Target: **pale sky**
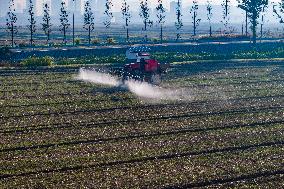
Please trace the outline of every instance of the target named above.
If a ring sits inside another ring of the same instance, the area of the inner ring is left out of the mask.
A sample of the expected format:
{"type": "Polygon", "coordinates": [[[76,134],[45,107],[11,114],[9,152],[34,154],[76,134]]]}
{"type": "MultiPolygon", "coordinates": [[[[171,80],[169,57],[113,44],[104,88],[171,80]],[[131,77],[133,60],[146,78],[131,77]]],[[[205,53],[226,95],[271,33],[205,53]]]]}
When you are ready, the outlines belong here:
{"type": "MultiPolygon", "coordinates": [[[[15,5],[16,3],[17,8],[24,8],[25,6],[26,0],[15,0],[15,5]]],[[[120,8],[120,7],[122,0],[113,0],[114,6],[115,4],[115,9],[119,10],[120,8]]],[[[186,6],[190,5],[192,2],[192,0],[182,0],[183,5],[186,6]]],[[[165,5],[168,9],[169,7],[169,5],[171,1],[175,1],[173,0],[164,0],[165,5]]],[[[212,0],[213,4],[221,4],[222,0],[212,0]]],[[[149,1],[152,5],[153,7],[156,4],[157,0],[149,0],[149,1]]],[[[196,0],[201,4],[205,4],[207,0],[196,0]]],[[[128,0],[133,2],[134,1],[140,2],[140,0],[128,0]]],[[[34,1],[42,2],[45,0],[36,0],[34,1]]],[[[232,2],[236,1],[237,0],[232,0],[232,2]]],[[[37,3],[40,4],[42,3],[37,3]]]]}
{"type": "MultiPolygon", "coordinates": [[[[16,7],[21,9],[25,8],[25,6],[26,0],[15,0],[16,7]]],[[[114,6],[114,10],[120,10],[120,8],[122,0],[113,0],[114,6]]],[[[188,6],[193,3],[191,2],[194,0],[182,0],[183,6],[184,7],[188,6]]],[[[176,0],[164,0],[164,2],[165,6],[169,9],[170,2],[174,1],[178,1],[176,0]]],[[[222,3],[222,0],[212,0],[212,4],[217,4],[217,5],[222,3]]],[[[150,5],[155,6],[157,2],[157,0],[147,0],[152,4],[150,5]]],[[[199,4],[206,4],[207,0],[197,0],[199,4]]],[[[130,2],[137,2],[137,6],[139,6],[138,3],[141,0],[127,0],[130,2]]],[[[237,4],[237,0],[231,0],[232,5],[236,5],[237,4]]],[[[46,0],[36,0],[34,1],[38,1],[37,5],[38,4],[42,4],[43,3],[39,3],[44,1],[46,0]]],[[[281,0],[272,0],[275,2],[279,1],[281,0]]],[[[99,1],[104,1],[102,0],[101,0],[99,1]]],[[[5,0],[7,1],[9,0],[5,0]]],[[[272,2],[271,0],[270,2],[272,2]]],[[[47,0],[48,1],[50,0],[47,0]]]]}

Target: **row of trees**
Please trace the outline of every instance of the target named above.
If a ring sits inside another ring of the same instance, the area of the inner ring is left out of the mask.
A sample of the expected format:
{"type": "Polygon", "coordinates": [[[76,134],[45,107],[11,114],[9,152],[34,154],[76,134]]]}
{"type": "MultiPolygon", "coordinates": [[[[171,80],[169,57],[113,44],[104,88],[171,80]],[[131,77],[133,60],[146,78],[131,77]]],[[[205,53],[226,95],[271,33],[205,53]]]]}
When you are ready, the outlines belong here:
{"type": "MultiPolygon", "coordinates": [[[[256,31],[260,14],[265,11],[265,9],[268,5],[268,0],[238,0],[238,7],[244,11],[246,16],[245,22],[246,36],[248,32],[248,20],[250,20],[253,37],[253,42],[256,43],[256,31]]],[[[91,43],[91,32],[95,29],[94,24],[94,14],[89,0],[86,0],[84,6],[84,27],[88,32],[88,42],[91,43]]],[[[140,0],[140,12],[139,14],[143,21],[143,29],[145,32],[145,40],[147,41],[147,29],[152,26],[154,22],[150,18],[150,10],[148,0],[140,0]]],[[[10,0],[9,10],[7,14],[7,29],[11,35],[12,41],[12,47],[14,44],[14,37],[17,32],[17,25],[16,27],[17,18],[15,11],[14,0],[10,0]]],[[[69,14],[64,1],[62,1],[60,11],[60,30],[63,35],[63,40],[66,45],[66,32],[70,25],[69,20],[69,14]]],[[[157,0],[156,13],[157,20],[156,21],[160,28],[160,41],[163,42],[163,29],[166,19],[166,13],[163,0],[157,0]]],[[[46,2],[43,7],[42,29],[47,37],[47,43],[49,43],[52,24],[51,25],[50,8],[46,2]]],[[[27,26],[30,32],[30,45],[33,46],[34,41],[33,37],[36,30],[36,25],[34,7],[34,0],[29,0],[29,6],[28,12],[29,16],[29,25],[27,26]]],[[[126,40],[129,41],[129,28],[131,17],[130,8],[127,0],[123,0],[121,8],[122,16],[125,21],[124,27],[126,30],[126,40]]],[[[190,12],[192,16],[193,34],[195,37],[197,28],[202,20],[198,16],[198,12],[199,6],[197,0],[193,0],[190,12]]],[[[176,30],[176,40],[179,40],[181,36],[180,31],[183,26],[181,4],[181,0],[178,0],[176,7],[176,20],[175,24],[176,30]]],[[[226,31],[232,30],[229,26],[230,18],[230,0],[223,0],[222,4],[223,10],[223,18],[222,22],[226,31]]],[[[112,0],[106,0],[104,13],[106,18],[103,22],[106,28],[110,27],[113,16],[112,9],[113,5],[112,0]]],[[[280,23],[284,23],[284,0],[278,3],[273,5],[273,11],[280,21],[280,23]]],[[[207,18],[209,25],[209,35],[212,36],[212,19],[213,15],[212,0],[207,0],[207,18]]],[[[74,42],[74,16],[73,18],[73,44],[74,42]]],[[[262,28],[263,22],[261,25],[261,34],[262,32],[262,28]]],[[[264,18],[262,14],[262,23],[264,18]]]]}

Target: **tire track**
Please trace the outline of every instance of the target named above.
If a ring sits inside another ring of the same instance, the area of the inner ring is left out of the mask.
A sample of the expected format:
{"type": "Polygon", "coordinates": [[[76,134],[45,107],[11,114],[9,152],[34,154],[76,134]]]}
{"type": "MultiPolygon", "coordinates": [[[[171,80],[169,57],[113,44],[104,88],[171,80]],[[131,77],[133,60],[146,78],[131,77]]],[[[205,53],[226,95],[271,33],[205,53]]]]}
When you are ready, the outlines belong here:
{"type": "Polygon", "coordinates": [[[258,122],[247,124],[239,124],[235,125],[223,126],[207,128],[183,129],[167,131],[168,132],[160,132],[149,134],[138,134],[134,135],[122,136],[110,138],[104,138],[92,140],[82,140],[72,141],[57,143],[43,144],[39,145],[27,146],[21,146],[17,147],[7,148],[0,149],[0,153],[3,153],[17,151],[25,151],[29,150],[47,148],[63,146],[77,145],[86,144],[91,144],[105,142],[116,142],[124,140],[135,139],[144,139],[156,137],[174,135],[187,133],[202,132],[213,131],[229,129],[233,129],[250,127],[254,127],[266,125],[271,125],[280,124],[284,123],[284,120],[276,120],[274,121],[258,122]]]}
{"type": "MultiPolygon", "coordinates": [[[[220,153],[224,153],[235,152],[253,149],[263,147],[282,146],[284,145],[284,141],[277,141],[275,142],[267,142],[256,144],[238,146],[222,148],[219,148],[208,150],[197,151],[180,153],[170,154],[166,154],[158,156],[153,156],[137,158],[136,159],[124,160],[110,162],[93,164],[85,165],[81,165],[66,167],[55,169],[50,169],[38,171],[32,171],[23,173],[15,174],[4,174],[0,175],[0,179],[5,179],[15,177],[25,177],[33,175],[53,173],[59,173],[71,171],[75,171],[84,169],[97,168],[106,167],[119,166],[127,164],[132,164],[143,163],[151,161],[167,160],[170,159],[187,157],[192,156],[206,155],[220,153]]],[[[178,187],[183,188],[187,188],[194,184],[196,187],[204,185],[204,186],[209,185],[216,184],[224,182],[225,183],[231,181],[229,180],[235,181],[247,179],[250,179],[250,176],[243,175],[235,178],[225,179],[218,179],[210,181],[198,183],[189,184],[178,186],[173,186],[168,188],[178,187]]],[[[277,171],[271,171],[256,173],[254,177],[271,176],[271,175],[280,174],[284,173],[284,170],[279,170],[277,171]]]]}

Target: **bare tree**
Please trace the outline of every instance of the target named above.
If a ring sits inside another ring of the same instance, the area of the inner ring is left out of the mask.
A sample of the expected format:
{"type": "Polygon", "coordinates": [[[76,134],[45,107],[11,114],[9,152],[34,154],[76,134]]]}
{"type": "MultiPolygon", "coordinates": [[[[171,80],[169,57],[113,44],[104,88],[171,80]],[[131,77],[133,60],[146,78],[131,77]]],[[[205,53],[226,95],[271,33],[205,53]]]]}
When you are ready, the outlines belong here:
{"type": "Polygon", "coordinates": [[[7,13],[7,17],[6,22],[7,30],[11,35],[11,46],[14,47],[14,37],[18,30],[17,29],[16,23],[17,21],[17,17],[15,13],[15,5],[14,0],[10,0],[9,5],[9,9],[7,13]]]}
{"type": "Polygon", "coordinates": [[[179,40],[181,36],[180,35],[180,30],[183,26],[182,17],[183,16],[181,12],[181,0],[179,0],[177,1],[176,12],[176,19],[175,26],[177,30],[176,39],[177,42],[179,40]]]}
{"type": "Polygon", "coordinates": [[[245,24],[246,36],[248,36],[248,13],[246,9],[245,11],[245,24]]]}
{"type": "Polygon", "coordinates": [[[60,30],[63,34],[63,38],[64,36],[63,40],[66,46],[67,41],[66,40],[66,33],[69,26],[70,26],[68,18],[68,13],[66,9],[66,5],[64,1],[61,2],[60,17],[60,21],[61,25],[60,26],[60,30]]]}
{"type": "Polygon", "coordinates": [[[84,26],[83,26],[88,32],[88,43],[90,46],[91,42],[91,31],[95,30],[94,29],[94,17],[91,7],[89,0],[87,0],[84,5],[84,26]]]}
{"type": "Polygon", "coordinates": [[[196,36],[196,30],[200,23],[201,19],[198,18],[198,14],[197,12],[199,7],[196,0],[193,0],[193,4],[190,10],[191,15],[192,13],[192,17],[193,21],[192,19],[193,29],[193,36],[196,36]]]}
{"type": "Polygon", "coordinates": [[[225,32],[228,32],[229,28],[228,27],[230,19],[230,0],[223,0],[222,4],[221,5],[223,8],[223,14],[222,16],[223,20],[221,22],[223,23],[225,30],[225,32]]]}
{"type": "Polygon", "coordinates": [[[262,40],[263,36],[263,28],[265,21],[265,14],[267,6],[263,6],[261,13],[261,17],[260,30],[260,37],[262,40]]]}
{"type": "Polygon", "coordinates": [[[156,8],[157,14],[158,15],[156,15],[158,19],[157,22],[160,26],[160,41],[162,44],[163,40],[163,26],[165,22],[165,17],[166,19],[165,12],[166,12],[164,7],[163,4],[163,0],[158,0],[158,4],[156,8]]]}
{"type": "Polygon", "coordinates": [[[212,1],[211,0],[207,0],[207,6],[206,4],[207,14],[207,19],[209,23],[209,32],[210,38],[212,35],[212,23],[211,22],[213,15],[212,8],[213,10],[212,5],[212,1]]]}
{"type": "Polygon", "coordinates": [[[242,35],[244,35],[244,28],[245,30],[245,36],[248,36],[248,14],[246,10],[243,10],[245,11],[241,14],[244,14],[245,18],[245,24],[246,25],[242,24],[242,35]]]}
{"type": "Polygon", "coordinates": [[[126,41],[129,42],[129,24],[131,16],[130,11],[130,6],[127,4],[126,0],[123,0],[122,6],[121,9],[123,18],[125,21],[125,26],[124,26],[126,29],[126,41]]]}
{"type": "Polygon", "coordinates": [[[281,0],[278,4],[274,4],[273,7],[274,16],[275,14],[279,20],[279,22],[283,24],[284,22],[284,0],[281,0]]]}
{"type": "Polygon", "coordinates": [[[31,0],[29,0],[29,7],[28,14],[29,12],[29,17],[28,22],[29,20],[29,25],[27,26],[30,32],[30,46],[33,46],[34,39],[33,41],[33,36],[36,31],[36,24],[35,17],[34,8],[33,1],[31,0]]]}
{"type": "MultiPolygon", "coordinates": [[[[153,23],[154,22],[149,19],[150,17],[150,12],[148,4],[148,0],[141,0],[140,3],[140,12],[139,14],[140,16],[143,20],[144,27],[144,31],[147,32],[147,27],[147,26],[151,27],[153,23]]],[[[145,35],[145,41],[147,41],[147,33],[145,35]]]]}
{"type": "Polygon", "coordinates": [[[256,44],[256,39],[257,35],[256,31],[258,23],[258,21],[257,21],[260,15],[261,10],[262,12],[263,7],[268,5],[268,0],[238,0],[239,4],[238,7],[246,11],[248,15],[248,19],[249,18],[252,25],[251,24],[251,28],[253,36],[253,43],[256,44]]]}
{"type": "Polygon", "coordinates": [[[107,17],[105,21],[104,22],[105,27],[108,28],[110,27],[112,19],[113,19],[113,14],[111,10],[113,6],[112,0],[106,0],[105,6],[105,10],[104,13],[107,17]]]}
{"type": "Polygon", "coordinates": [[[50,8],[46,2],[44,5],[44,10],[43,19],[42,28],[44,32],[47,37],[47,44],[49,44],[51,29],[52,23],[51,25],[50,9],[50,8]]]}

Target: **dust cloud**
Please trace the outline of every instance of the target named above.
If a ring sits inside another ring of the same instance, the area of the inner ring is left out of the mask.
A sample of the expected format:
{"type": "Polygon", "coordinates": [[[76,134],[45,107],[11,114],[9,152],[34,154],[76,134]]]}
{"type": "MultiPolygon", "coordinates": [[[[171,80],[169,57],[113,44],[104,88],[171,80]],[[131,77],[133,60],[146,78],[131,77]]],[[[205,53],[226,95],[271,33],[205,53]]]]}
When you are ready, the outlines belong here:
{"type": "Polygon", "coordinates": [[[174,88],[169,89],[149,84],[150,83],[136,81],[132,80],[126,81],[124,84],[119,78],[106,73],[101,73],[96,71],[83,69],[80,69],[79,74],[76,78],[76,79],[97,84],[105,85],[109,86],[118,87],[129,90],[130,92],[134,94],[138,97],[144,99],[148,100],[147,99],[155,101],[169,100],[174,101],[187,101],[192,100],[192,98],[189,90],[183,89],[172,89],[174,88]]]}
{"type": "Polygon", "coordinates": [[[120,83],[118,78],[111,75],[110,74],[102,73],[95,71],[92,70],[80,69],[79,74],[76,78],[76,79],[97,84],[99,84],[111,86],[119,86],[120,83]]]}

